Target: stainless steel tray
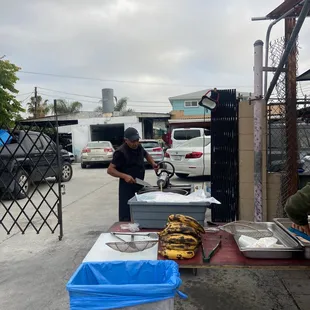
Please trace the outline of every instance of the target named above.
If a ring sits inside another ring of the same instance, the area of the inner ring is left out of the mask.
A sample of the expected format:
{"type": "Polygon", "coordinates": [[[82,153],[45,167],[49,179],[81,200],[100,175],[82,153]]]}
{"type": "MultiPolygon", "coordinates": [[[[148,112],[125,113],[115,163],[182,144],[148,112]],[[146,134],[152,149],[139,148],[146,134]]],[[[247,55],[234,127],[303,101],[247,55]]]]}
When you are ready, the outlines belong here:
{"type": "MultiPolygon", "coordinates": [[[[310,242],[304,242],[298,238],[291,232],[287,229],[292,226],[292,221],[288,218],[275,218],[274,221],[276,224],[288,234],[301,245],[304,249],[305,253],[305,257],[306,259],[310,259],[310,242]]],[[[310,217],[308,217],[308,221],[310,224],[310,217]]]]}
{"type": "Polygon", "coordinates": [[[262,231],[268,229],[272,231],[274,237],[278,239],[278,243],[284,245],[286,248],[252,248],[242,247],[239,243],[239,236],[234,237],[239,249],[243,254],[245,256],[249,258],[266,259],[288,259],[292,258],[294,252],[298,252],[303,251],[303,248],[295,238],[293,238],[289,235],[274,222],[262,222],[260,223],[255,223],[260,225],[262,231]]]}

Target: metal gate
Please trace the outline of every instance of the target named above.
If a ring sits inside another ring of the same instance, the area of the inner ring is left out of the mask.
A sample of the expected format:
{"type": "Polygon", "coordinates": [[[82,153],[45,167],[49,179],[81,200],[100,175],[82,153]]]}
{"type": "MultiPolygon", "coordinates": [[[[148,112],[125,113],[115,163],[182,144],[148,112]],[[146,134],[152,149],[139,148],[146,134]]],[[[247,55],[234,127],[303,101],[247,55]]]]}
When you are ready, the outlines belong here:
{"type": "Polygon", "coordinates": [[[211,186],[212,196],[221,202],[221,205],[215,205],[212,209],[212,221],[217,222],[228,222],[236,220],[238,215],[239,186],[239,166],[238,153],[239,149],[238,144],[238,105],[239,99],[237,99],[235,90],[220,90],[219,93],[220,96],[218,106],[211,112],[211,143],[212,147],[211,158],[211,186]]]}
{"type": "MultiPolygon", "coordinates": [[[[72,170],[68,153],[63,153],[59,145],[58,128],[58,123],[54,121],[49,121],[45,122],[30,122],[18,123],[13,129],[1,127],[0,136],[0,225],[8,235],[20,232],[24,234],[27,230],[31,230],[38,234],[44,228],[53,233],[59,228],[59,240],[63,235],[62,210],[62,186],[61,182],[70,180],[72,175],[72,170]],[[56,137],[55,142],[49,137],[56,137]]],[[[0,230],[0,236],[4,232],[0,230]]]]}

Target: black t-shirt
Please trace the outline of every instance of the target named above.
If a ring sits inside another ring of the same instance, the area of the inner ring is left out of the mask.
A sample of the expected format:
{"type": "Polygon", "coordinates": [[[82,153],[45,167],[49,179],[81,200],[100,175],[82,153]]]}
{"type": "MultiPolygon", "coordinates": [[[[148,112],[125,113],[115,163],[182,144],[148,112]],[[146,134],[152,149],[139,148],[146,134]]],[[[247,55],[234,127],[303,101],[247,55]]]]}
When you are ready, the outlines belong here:
{"type": "Polygon", "coordinates": [[[124,173],[132,175],[135,174],[136,169],[137,170],[144,170],[144,157],[145,159],[148,153],[145,150],[140,144],[137,149],[132,149],[124,143],[124,144],[115,151],[113,155],[112,164],[115,165],[116,169],[121,172],[124,173]]]}

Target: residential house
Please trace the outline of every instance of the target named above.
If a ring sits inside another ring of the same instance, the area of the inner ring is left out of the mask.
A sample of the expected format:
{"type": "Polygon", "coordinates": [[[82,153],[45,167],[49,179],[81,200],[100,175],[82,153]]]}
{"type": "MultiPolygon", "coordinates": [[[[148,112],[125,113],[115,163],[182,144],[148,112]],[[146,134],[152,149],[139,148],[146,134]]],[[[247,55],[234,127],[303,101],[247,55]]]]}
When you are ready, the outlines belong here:
{"type": "Polygon", "coordinates": [[[172,106],[171,119],[193,119],[191,120],[200,119],[204,116],[205,112],[206,118],[210,118],[210,111],[206,110],[202,107],[197,104],[201,99],[203,95],[204,95],[208,92],[208,88],[207,90],[203,90],[191,93],[181,95],[168,98],[172,106]]]}
{"type": "MultiPolygon", "coordinates": [[[[211,111],[204,108],[198,105],[199,101],[201,100],[202,96],[206,94],[210,89],[205,89],[200,91],[199,91],[176,96],[168,98],[172,106],[171,117],[169,121],[169,125],[170,131],[174,128],[187,127],[197,127],[210,128],[211,111]]],[[[239,97],[245,100],[250,97],[250,93],[246,92],[237,92],[239,97]]]]}

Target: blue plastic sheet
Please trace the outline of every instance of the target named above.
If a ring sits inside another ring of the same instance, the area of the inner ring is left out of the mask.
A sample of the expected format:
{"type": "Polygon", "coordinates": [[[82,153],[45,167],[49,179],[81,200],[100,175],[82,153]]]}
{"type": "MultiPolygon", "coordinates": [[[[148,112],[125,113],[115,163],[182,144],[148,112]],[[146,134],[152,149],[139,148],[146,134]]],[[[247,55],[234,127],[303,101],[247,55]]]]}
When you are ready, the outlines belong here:
{"type": "Polygon", "coordinates": [[[12,137],[6,130],[0,129],[0,146],[2,146],[7,143],[11,143],[10,142],[12,139],[12,137]]]}
{"type": "Polygon", "coordinates": [[[101,262],[84,263],[80,265],[67,284],[67,288],[70,298],[70,310],[95,310],[114,309],[156,302],[170,298],[174,298],[176,294],[183,298],[187,298],[187,296],[177,290],[182,282],[177,263],[173,261],[166,260],[164,261],[123,261],[101,262]]]}

